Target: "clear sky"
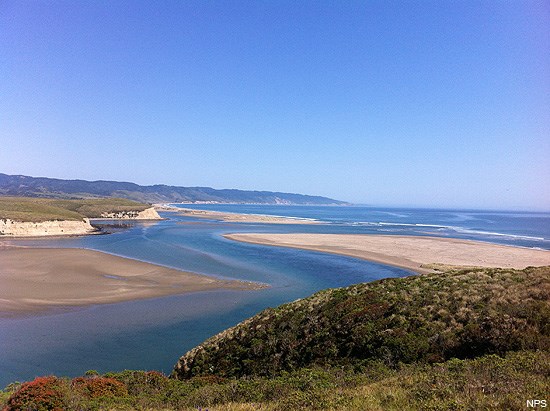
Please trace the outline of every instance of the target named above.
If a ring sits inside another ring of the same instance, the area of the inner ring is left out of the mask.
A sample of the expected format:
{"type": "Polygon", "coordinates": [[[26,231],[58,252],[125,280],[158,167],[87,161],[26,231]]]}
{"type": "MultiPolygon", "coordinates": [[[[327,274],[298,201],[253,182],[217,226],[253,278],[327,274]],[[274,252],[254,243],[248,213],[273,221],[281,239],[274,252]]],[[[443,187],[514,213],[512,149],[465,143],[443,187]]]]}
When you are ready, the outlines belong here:
{"type": "Polygon", "coordinates": [[[550,210],[550,1],[389,1],[129,1],[30,1],[0,0],[0,173],[63,178],[102,179],[157,184],[297,192],[374,205],[550,210]]]}

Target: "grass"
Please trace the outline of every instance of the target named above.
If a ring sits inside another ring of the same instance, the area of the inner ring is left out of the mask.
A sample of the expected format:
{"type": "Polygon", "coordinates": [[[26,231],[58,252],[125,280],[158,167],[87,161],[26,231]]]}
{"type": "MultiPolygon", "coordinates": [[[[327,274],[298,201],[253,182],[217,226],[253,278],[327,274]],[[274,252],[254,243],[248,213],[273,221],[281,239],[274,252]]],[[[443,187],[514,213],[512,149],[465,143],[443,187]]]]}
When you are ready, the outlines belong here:
{"type": "Polygon", "coordinates": [[[281,373],[278,377],[230,378],[197,377],[182,381],[168,378],[157,372],[127,371],[99,376],[86,376],[73,379],[50,377],[42,377],[30,383],[16,384],[4,391],[3,405],[7,411],[18,409],[49,409],[55,406],[68,410],[239,410],[349,410],[353,411],[376,410],[525,410],[525,400],[533,398],[546,398],[550,384],[550,353],[543,351],[522,351],[509,353],[505,356],[489,355],[467,360],[452,359],[443,363],[402,365],[393,369],[377,360],[360,368],[322,367],[305,368],[288,373],[281,373]]]}
{"type": "Polygon", "coordinates": [[[0,197],[0,219],[10,219],[14,221],[29,222],[40,222],[54,220],[73,220],[78,221],[84,218],[98,218],[102,217],[102,213],[133,212],[140,212],[151,206],[129,200],[116,198],[66,200],[23,197],[0,197]]]}

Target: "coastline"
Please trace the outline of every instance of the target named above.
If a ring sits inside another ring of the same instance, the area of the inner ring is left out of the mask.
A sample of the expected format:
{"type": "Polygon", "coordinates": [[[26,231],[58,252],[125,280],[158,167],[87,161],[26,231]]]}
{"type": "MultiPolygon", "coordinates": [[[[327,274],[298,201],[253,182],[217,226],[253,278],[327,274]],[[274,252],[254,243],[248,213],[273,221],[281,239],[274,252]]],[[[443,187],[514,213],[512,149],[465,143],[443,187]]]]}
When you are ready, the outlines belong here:
{"type": "Polygon", "coordinates": [[[544,250],[539,250],[467,240],[448,238],[413,236],[376,235],[366,234],[268,234],[239,233],[223,235],[225,238],[237,241],[263,245],[293,248],[344,255],[407,269],[419,273],[426,273],[433,272],[439,269],[480,267],[498,268],[515,268],[520,269],[530,266],[541,266],[550,265],[550,251],[544,250]]]}
{"type": "Polygon", "coordinates": [[[181,215],[191,217],[219,220],[227,222],[259,223],[276,224],[322,224],[321,222],[313,219],[296,218],[281,216],[277,216],[258,214],[249,214],[199,210],[175,207],[167,205],[157,205],[156,210],[163,211],[176,212],[181,215]]]}
{"type": "Polygon", "coordinates": [[[58,220],[36,221],[15,221],[11,219],[0,219],[0,238],[10,239],[13,238],[40,237],[65,236],[74,236],[98,234],[99,230],[90,224],[95,220],[114,220],[112,221],[127,220],[152,221],[162,220],[153,206],[141,211],[131,212],[103,213],[101,217],[95,218],[84,218],[81,220],[58,220]]]}
{"type": "Polygon", "coordinates": [[[252,290],[266,288],[263,284],[234,280],[224,280],[95,251],[82,249],[4,247],[0,251],[0,318],[7,318],[44,312],[54,308],[63,308],[113,303],[217,289],[252,290]]]}

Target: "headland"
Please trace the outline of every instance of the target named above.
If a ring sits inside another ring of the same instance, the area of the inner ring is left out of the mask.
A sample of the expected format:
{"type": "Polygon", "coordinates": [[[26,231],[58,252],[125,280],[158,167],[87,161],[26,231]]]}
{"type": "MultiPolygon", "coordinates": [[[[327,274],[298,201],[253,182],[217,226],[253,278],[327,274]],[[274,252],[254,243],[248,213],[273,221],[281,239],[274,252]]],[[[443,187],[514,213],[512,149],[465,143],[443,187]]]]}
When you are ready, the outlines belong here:
{"type": "Polygon", "coordinates": [[[90,219],[123,219],[146,220],[157,220],[162,219],[151,205],[128,200],[113,198],[91,199],[54,199],[23,197],[0,197],[0,236],[13,237],[33,237],[94,234],[99,231],[90,224],[90,219]]]}

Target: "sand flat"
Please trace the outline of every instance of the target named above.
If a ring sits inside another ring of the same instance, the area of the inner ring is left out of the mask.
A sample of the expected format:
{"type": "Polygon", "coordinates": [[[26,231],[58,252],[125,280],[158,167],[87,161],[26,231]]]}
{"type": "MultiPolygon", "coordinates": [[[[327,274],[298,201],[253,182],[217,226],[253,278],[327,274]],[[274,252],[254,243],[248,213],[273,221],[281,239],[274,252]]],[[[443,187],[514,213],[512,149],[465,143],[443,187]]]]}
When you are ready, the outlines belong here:
{"type": "Polygon", "coordinates": [[[500,245],[476,241],[446,238],[411,236],[402,236],[355,234],[265,234],[244,233],[224,235],[227,238],[239,241],[267,245],[304,249],[345,255],[409,269],[418,272],[431,272],[430,265],[454,266],[473,267],[471,266],[513,268],[521,269],[529,266],[541,266],[550,265],[550,251],[500,245]]]}
{"type": "Polygon", "coordinates": [[[185,216],[219,220],[229,222],[259,223],[276,224],[320,224],[319,221],[311,219],[286,217],[280,216],[275,216],[259,214],[245,214],[225,212],[212,211],[183,208],[174,207],[168,208],[157,208],[161,211],[173,211],[185,216]]]}
{"type": "Polygon", "coordinates": [[[216,289],[255,289],[264,287],[259,284],[239,281],[221,280],[201,275],[116,256],[96,251],[79,249],[11,248],[0,248],[0,317],[9,317],[14,315],[42,311],[52,307],[75,306],[110,303],[216,289]]]}

